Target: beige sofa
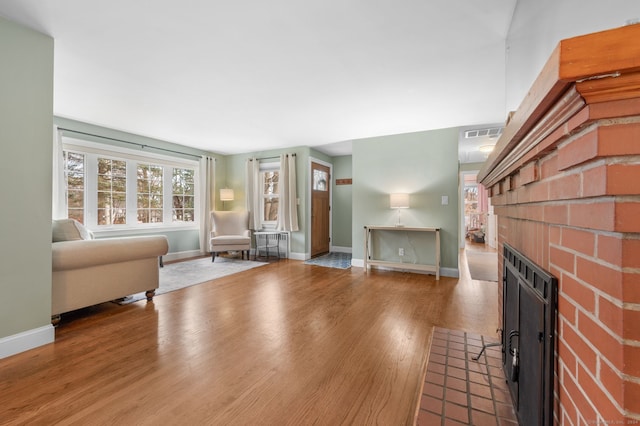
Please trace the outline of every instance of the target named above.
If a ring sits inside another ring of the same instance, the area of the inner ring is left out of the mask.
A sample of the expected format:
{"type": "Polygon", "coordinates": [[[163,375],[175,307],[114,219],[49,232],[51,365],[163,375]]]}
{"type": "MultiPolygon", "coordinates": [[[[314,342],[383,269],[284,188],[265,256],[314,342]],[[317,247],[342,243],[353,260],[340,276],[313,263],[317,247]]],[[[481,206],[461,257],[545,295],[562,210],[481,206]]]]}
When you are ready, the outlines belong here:
{"type": "Polygon", "coordinates": [[[166,236],[144,236],[98,239],[93,239],[90,233],[78,223],[69,219],[61,221],[54,221],[52,251],[52,320],[56,325],[62,313],[124,297],[135,293],[146,292],[147,300],[152,299],[159,284],[159,257],[168,253],[168,242],[166,236]]]}

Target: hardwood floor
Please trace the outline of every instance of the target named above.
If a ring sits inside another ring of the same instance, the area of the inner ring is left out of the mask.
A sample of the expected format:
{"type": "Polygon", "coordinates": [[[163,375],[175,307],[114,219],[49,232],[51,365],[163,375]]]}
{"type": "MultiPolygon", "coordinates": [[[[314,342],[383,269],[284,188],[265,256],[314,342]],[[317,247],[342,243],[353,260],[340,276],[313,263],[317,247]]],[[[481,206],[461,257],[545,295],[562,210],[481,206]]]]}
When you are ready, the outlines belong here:
{"type": "Polygon", "coordinates": [[[443,277],[437,283],[433,276],[387,271],[363,272],[362,268],[343,270],[311,266],[299,261],[282,260],[259,268],[156,297],[151,304],[143,301],[128,305],[104,304],[64,316],[53,343],[0,361],[0,424],[259,424],[263,425],[344,424],[413,425],[421,392],[433,325],[495,336],[497,324],[497,283],[471,281],[463,264],[460,279],[443,277]]]}

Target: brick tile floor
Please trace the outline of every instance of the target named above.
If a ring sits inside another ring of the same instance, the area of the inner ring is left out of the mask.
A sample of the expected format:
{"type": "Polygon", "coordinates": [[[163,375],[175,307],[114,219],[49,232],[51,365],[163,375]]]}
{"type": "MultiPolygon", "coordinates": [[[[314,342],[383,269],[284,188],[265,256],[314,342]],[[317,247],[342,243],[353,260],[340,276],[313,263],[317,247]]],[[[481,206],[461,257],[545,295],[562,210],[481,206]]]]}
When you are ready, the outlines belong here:
{"type": "Polygon", "coordinates": [[[435,327],[434,331],[417,422],[418,426],[448,425],[511,426],[518,424],[502,369],[501,347],[488,347],[477,362],[471,358],[477,355],[484,344],[498,341],[480,335],[435,327]]]}

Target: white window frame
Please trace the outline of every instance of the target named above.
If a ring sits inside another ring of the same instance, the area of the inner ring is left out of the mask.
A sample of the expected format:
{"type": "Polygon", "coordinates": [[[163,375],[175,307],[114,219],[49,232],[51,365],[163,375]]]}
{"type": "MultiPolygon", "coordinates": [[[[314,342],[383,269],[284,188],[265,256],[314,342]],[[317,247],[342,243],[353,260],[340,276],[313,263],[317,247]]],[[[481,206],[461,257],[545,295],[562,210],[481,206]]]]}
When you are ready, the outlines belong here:
{"type": "MultiPolygon", "coordinates": [[[[262,229],[273,230],[277,227],[277,221],[268,221],[264,220],[264,211],[265,207],[264,203],[265,197],[264,191],[265,183],[265,173],[267,172],[278,171],[279,175],[281,167],[279,160],[274,162],[260,162],[259,172],[260,180],[260,190],[259,194],[260,200],[260,220],[262,229]]],[[[280,199],[280,189],[281,187],[279,182],[277,198],[280,199]]]]}
{"type": "Polygon", "coordinates": [[[110,236],[131,234],[152,233],[167,230],[188,230],[199,229],[200,217],[199,162],[150,152],[141,153],[140,151],[62,136],[63,150],[83,154],[85,158],[85,181],[84,218],[85,226],[97,236],[106,235],[110,236]],[[127,167],[126,224],[106,225],[97,225],[97,160],[101,157],[127,161],[127,167]],[[164,169],[163,178],[163,223],[137,223],[137,163],[162,165],[164,169]],[[173,168],[189,168],[194,170],[194,222],[173,222],[172,211],[172,176],[173,168]]]}

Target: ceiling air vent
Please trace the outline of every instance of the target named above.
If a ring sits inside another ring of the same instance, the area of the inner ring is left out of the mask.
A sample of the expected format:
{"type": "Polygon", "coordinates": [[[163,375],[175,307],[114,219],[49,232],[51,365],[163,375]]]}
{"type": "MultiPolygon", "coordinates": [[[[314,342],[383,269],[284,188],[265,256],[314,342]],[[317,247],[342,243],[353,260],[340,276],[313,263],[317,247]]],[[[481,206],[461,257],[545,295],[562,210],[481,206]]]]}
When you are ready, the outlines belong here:
{"type": "Polygon", "coordinates": [[[498,137],[502,133],[503,129],[502,127],[496,127],[492,128],[476,129],[465,131],[465,139],[469,139],[481,137],[498,137]]]}

